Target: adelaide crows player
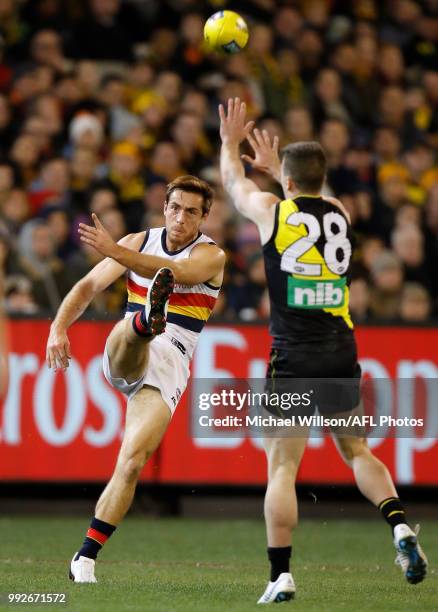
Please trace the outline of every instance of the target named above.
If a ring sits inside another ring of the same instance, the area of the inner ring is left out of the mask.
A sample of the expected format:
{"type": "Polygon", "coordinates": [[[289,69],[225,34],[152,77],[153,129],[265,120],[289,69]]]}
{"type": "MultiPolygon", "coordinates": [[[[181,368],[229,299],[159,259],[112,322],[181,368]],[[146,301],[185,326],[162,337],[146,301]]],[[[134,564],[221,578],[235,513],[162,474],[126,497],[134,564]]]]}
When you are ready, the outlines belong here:
{"type": "Polygon", "coordinates": [[[187,383],[190,373],[190,362],[201,332],[213,309],[222,283],[225,254],[211,239],[200,231],[200,226],[206,219],[213,201],[213,191],[206,182],[193,176],[180,176],[168,185],[164,205],[165,226],[127,235],[116,244],[94,214],[94,227],[80,223],[81,240],[105,256],[65,297],[52,324],[47,346],[47,364],[55,370],[68,368],[71,354],[67,330],[82,314],[94,297],[127,271],[127,304],[125,317],[114,326],[107,340],[103,358],[103,372],[108,382],[128,397],[123,439],[114,472],[97,503],[95,513],[83,543],[71,560],[69,575],[74,582],[95,583],[95,561],[100,550],[122,520],[131,505],[138,480],[145,464],[160,443],[187,383]]]}
{"type": "MultiPolygon", "coordinates": [[[[256,223],[261,237],[271,306],[270,332],[273,338],[270,362],[267,373],[267,380],[316,378],[360,380],[360,374],[352,323],[349,315],[347,279],[352,251],[349,215],[339,201],[321,195],[326,172],[326,158],[321,146],[316,141],[290,144],[283,150],[281,164],[277,153],[278,142],[271,143],[267,133],[256,130],[251,134],[253,122],[246,123],[246,106],[237,98],[229,100],[227,111],[220,105],[221,171],[223,184],[239,212],[256,223]],[[255,159],[245,158],[257,168],[269,173],[281,183],[285,199],[280,201],[274,194],[260,191],[257,185],[246,177],[239,153],[239,144],[247,138],[255,151],[255,159]]],[[[268,463],[268,483],[265,500],[265,515],[271,575],[267,588],[257,603],[264,604],[289,600],[295,596],[295,585],[289,569],[292,533],[297,524],[297,502],[295,490],[295,479],[307,440],[307,433],[300,436],[266,438],[265,445],[268,463]]],[[[379,509],[391,528],[398,561],[408,581],[413,584],[424,580],[427,568],[427,560],[418,543],[416,534],[407,524],[404,510],[389,473],[384,464],[372,454],[364,437],[332,431],[340,454],[352,469],[358,487],[364,496],[379,509]]],[[[341,405],[325,407],[345,415],[357,409],[360,397],[345,393],[341,405]]],[[[318,402],[320,411],[327,397],[318,402]]],[[[333,403],[336,394],[327,400],[333,403]]]]}

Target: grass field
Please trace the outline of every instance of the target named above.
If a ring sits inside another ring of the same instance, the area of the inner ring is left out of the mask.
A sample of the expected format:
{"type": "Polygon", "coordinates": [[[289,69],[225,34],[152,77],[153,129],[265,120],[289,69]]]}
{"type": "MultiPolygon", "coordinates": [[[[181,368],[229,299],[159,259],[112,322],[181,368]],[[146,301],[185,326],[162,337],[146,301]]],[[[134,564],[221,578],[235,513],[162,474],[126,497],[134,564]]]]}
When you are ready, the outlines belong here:
{"type": "MultiPolygon", "coordinates": [[[[267,577],[267,564],[265,556],[264,527],[262,521],[235,521],[128,518],[102,552],[97,567],[98,585],[76,585],[67,580],[68,561],[82,540],[88,520],[83,518],[0,518],[0,592],[67,592],[68,606],[51,605],[49,609],[65,607],[69,610],[94,611],[214,611],[241,611],[261,609],[254,604],[264,589],[267,577]]],[[[393,566],[394,553],[387,526],[379,522],[302,521],[296,535],[293,568],[297,589],[296,601],[281,604],[280,610],[327,612],[373,610],[397,611],[438,610],[438,577],[434,569],[438,563],[438,522],[423,522],[421,536],[431,564],[428,579],[420,585],[412,586],[406,583],[398,567],[393,566]]],[[[40,609],[45,606],[32,605],[25,608],[40,609]]],[[[2,606],[10,610],[18,606],[2,606]]]]}

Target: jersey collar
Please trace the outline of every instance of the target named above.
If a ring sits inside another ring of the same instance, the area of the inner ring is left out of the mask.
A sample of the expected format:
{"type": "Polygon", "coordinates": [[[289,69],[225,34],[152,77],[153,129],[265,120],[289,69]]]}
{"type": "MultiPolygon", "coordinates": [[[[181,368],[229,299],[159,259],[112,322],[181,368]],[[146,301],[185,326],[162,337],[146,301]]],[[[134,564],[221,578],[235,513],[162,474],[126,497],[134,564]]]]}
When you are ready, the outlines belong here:
{"type": "Polygon", "coordinates": [[[198,231],[198,233],[196,237],[189,243],[183,247],[177,250],[173,251],[168,250],[166,243],[167,230],[164,227],[161,236],[161,244],[163,251],[168,255],[172,255],[170,256],[176,255],[180,253],[188,247],[192,245],[201,236],[202,232],[198,231]]]}

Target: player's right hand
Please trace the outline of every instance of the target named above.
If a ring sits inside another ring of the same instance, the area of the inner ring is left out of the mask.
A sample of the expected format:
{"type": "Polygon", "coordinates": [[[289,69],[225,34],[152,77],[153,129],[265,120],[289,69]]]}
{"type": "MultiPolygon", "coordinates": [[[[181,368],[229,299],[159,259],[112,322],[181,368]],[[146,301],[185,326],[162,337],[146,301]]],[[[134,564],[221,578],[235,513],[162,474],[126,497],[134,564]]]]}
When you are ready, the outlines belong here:
{"type": "Polygon", "coordinates": [[[246,104],[236,97],[237,98],[229,98],[226,111],[222,104],[219,105],[220,128],[220,134],[223,144],[234,145],[238,146],[247,136],[253,127],[254,125],[254,121],[246,122],[246,104]]]}
{"type": "Polygon", "coordinates": [[[241,155],[242,160],[247,162],[255,169],[270,175],[277,180],[280,180],[280,161],[278,152],[279,140],[278,136],[274,136],[272,144],[268,132],[265,130],[261,131],[255,128],[252,134],[248,132],[247,139],[254,153],[254,158],[247,155],[241,155]]]}
{"type": "Polygon", "coordinates": [[[61,332],[58,330],[51,329],[47,343],[46,356],[46,360],[48,367],[56,371],[60,369],[64,370],[68,368],[71,357],[70,343],[66,332],[61,332]]]}

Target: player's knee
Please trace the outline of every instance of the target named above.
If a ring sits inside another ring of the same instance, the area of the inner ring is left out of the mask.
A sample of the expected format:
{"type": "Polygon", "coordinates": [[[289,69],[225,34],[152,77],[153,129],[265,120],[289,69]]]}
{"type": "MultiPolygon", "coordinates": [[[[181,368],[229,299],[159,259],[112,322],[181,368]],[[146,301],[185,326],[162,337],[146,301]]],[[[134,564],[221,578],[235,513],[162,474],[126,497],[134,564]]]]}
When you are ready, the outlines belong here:
{"type": "Polygon", "coordinates": [[[338,441],[338,447],[341,454],[345,462],[350,465],[352,464],[355,458],[370,453],[369,448],[365,439],[361,438],[339,438],[338,441]]]}
{"type": "Polygon", "coordinates": [[[298,471],[301,455],[289,447],[290,445],[281,440],[273,441],[267,454],[268,464],[269,479],[283,479],[285,478],[294,480],[298,471]]]}
{"type": "Polygon", "coordinates": [[[128,483],[136,482],[137,481],[144,466],[147,458],[144,453],[138,453],[133,455],[123,458],[120,464],[119,470],[124,481],[128,483]]]}
{"type": "Polygon", "coordinates": [[[298,472],[299,464],[292,460],[287,460],[289,461],[272,462],[269,464],[269,468],[268,472],[269,476],[269,481],[281,481],[289,486],[294,484],[298,472]]]}

